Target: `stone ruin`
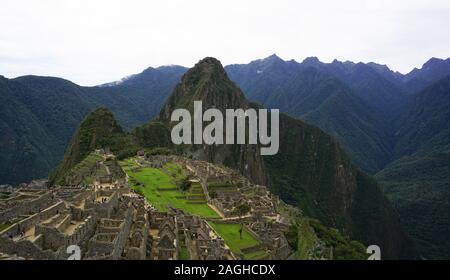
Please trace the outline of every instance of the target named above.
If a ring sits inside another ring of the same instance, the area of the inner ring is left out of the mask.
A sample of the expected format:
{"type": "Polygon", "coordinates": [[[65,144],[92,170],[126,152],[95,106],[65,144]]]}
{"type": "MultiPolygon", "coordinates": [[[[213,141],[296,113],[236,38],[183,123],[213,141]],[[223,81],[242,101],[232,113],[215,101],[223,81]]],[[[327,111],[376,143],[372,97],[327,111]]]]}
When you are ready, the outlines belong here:
{"type": "MultiPolygon", "coordinates": [[[[66,259],[70,256],[67,252],[68,245],[80,246],[82,259],[101,260],[174,260],[178,259],[211,260],[234,259],[243,257],[234,255],[224,241],[208,223],[206,219],[172,208],[165,212],[158,211],[141,196],[131,191],[125,179],[96,178],[92,186],[75,186],[37,187],[1,188],[5,193],[0,200],[0,257],[12,259],[66,259]]],[[[275,199],[265,187],[254,185],[231,170],[224,167],[178,157],[158,156],[145,156],[145,163],[160,169],[168,160],[173,161],[183,167],[197,185],[202,185],[196,191],[204,193],[206,202],[221,215],[222,222],[240,223],[261,243],[243,251],[265,251],[268,259],[286,259],[292,252],[283,233],[290,221],[278,215],[275,210],[279,201],[275,199]],[[242,216],[237,215],[235,209],[243,203],[247,203],[251,208],[250,212],[242,216]],[[211,188],[216,182],[224,184],[211,188]]]]}

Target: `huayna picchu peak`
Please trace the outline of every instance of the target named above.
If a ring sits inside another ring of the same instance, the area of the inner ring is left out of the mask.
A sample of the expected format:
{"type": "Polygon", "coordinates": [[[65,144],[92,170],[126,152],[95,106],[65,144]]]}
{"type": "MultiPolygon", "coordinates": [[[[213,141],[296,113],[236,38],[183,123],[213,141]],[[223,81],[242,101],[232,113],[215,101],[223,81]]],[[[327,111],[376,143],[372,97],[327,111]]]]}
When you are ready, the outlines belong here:
{"type": "MultiPolygon", "coordinates": [[[[165,123],[169,128],[173,125],[171,121],[171,114],[176,109],[183,108],[193,112],[194,108],[194,101],[202,101],[203,109],[214,108],[220,110],[225,116],[225,110],[238,108],[247,109],[250,105],[241,91],[228,77],[220,62],[216,58],[207,57],[200,61],[183,76],[180,83],[175,87],[174,91],[163,106],[156,120],[165,123]]],[[[256,183],[262,184],[266,184],[267,180],[264,170],[264,165],[259,151],[259,147],[254,145],[186,145],[183,150],[199,159],[206,160],[215,163],[222,163],[231,167],[239,170],[246,176],[256,183]]]]}

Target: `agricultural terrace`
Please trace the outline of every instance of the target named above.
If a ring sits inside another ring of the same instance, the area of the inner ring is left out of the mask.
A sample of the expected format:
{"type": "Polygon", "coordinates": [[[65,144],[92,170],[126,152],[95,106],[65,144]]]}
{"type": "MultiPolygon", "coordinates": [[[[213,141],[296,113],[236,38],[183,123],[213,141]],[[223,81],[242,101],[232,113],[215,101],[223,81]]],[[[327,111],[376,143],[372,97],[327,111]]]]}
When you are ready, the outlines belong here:
{"type": "Polygon", "coordinates": [[[138,164],[135,158],[130,158],[120,162],[120,164],[129,177],[129,182],[132,189],[146,197],[149,202],[160,211],[167,211],[169,206],[180,209],[186,212],[206,218],[213,217],[220,217],[217,213],[207,205],[203,191],[199,184],[193,184],[189,190],[185,191],[181,191],[178,187],[178,183],[185,179],[186,175],[182,168],[175,163],[167,162],[160,168],[156,168],[144,167],[138,164]]]}
{"type": "Polygon", "coordinates": [[[263,259],[266,255],[266,251],[257,248],[261,243],[256,239],[240,224],[229,224],[214,222],[209,221],[210,226],[223,238],[225,242],[233,253],[238,256],[242,256],[246,259],[263,259]],[[240,231],[242,228],[242,237],[240,231]],[[255,250],[251,250],[250,248],[255,248],[255,250]],[[246,249],[250,251],[247,254],[246,249]]]}

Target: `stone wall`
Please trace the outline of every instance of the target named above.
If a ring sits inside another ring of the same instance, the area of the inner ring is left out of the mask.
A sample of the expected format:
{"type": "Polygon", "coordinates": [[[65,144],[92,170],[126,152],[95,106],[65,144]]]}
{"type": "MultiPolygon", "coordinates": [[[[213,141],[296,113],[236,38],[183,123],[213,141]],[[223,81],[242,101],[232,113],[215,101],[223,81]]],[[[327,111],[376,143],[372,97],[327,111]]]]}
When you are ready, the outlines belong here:
{"type": "Polygon", "coordinates": [[[23,240],[16,242],[6,236],[0,236],[0,251],[7,254],[13,255],[17,255],[23,257],[27,259],[42,259],[51,260],[56,259],[56,255],[52,252],[48,250],[48,251],[41,250],[38,246],[27,240],[23,240]]]}
{"type": "Polygon", "coordinates": [[[1,232],[0,235],[12,235],[14,236],[19,234],[24,231],[26,231],[41,221],[48,219],[53,216],[58,212],[62,212],[65,208],[64,202],[59,202],[47,208],[42,211],[31,216],[15,224],[1,232]]]}
{"type": "MultiPolygon", "coordinates": [[[[98,202],[94,203],[94,208],[96,213],[101,217],[111,217],[112,212],[113,213],[114,209],[117,209],[119,201],[118,198],[118,194],[117,192],[113,192],[110,194],[108,193],[104,195],[110,195],[108,199],[104,202],[98,202]]],[[[106,192],[108,191],[102,190],[100,192],[106,192]]]]}
{"type": "MultiPolygon", "coordinates": [[[[35,199],[33,199],[22,201],[18,201],[14,206],[10,207],[10,206],[6,209],[0,212],[0,223],[5,223],[12,219],[21,215],[29,214],[38,212],[43,209],[54,203],[52,196],[54,195],[50,192],[47,193],[43,194],[35,199]]],[[[13,200],[15,198],[10,198],[13,200]]]]}
{"type": "Polygon", "coordinates": [[[129,235],[134,209],[128,209],[125,215],[125,219],[121,221],[109,219],[102,219],[93,238],[89,242],[89,251],[87,257],[89,259],[107,258],[116,260],[120,258],[124,248],[126,242],[129,235]],[[118,227],[114,227],[114,225],[118,225],[118,227]]]}

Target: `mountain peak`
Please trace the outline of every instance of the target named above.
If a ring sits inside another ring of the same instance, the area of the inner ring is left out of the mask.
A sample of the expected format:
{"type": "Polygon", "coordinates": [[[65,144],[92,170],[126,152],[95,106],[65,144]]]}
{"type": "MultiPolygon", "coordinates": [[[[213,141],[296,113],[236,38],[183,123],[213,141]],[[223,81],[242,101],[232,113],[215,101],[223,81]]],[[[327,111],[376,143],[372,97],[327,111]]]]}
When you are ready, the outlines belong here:
{"type": "Polygon", "coordinates": [[[264,60],[274,60],[274,59],[278,60],[282,60],[279,56],[274,53],[274,54],[271,55],[265,58],[264,60]]]}
{"type": "Polygon", "coordinates": [[[202,59],[193,67],[218,67],[223,68],[223,67],[220,61],[217,59],[213,57],[206,57],[202,59]]]}
{"type": "Polygon", "coordinates": [[[212,78],[212,77],[219,78],[223,78],[227,77],[227,75],[220,61],[215,58],[211,57],[205,57],[197,63],[195,64],[193,68],[189,69],[185,76],[186,77],[194,78],[195,77],[204,77],[206,76],[212,78]]]}
{"type": "Polygon", "coordinates": [[[284,60],[280,58],[280,57],[275,54],[273,54],[261,60],[261,62],[263,62],[267,64],[268,63],[273,64],[271,63],[284,62],[284,60]]]}
{"type": "MultiPolygon", "coordinates": [[[[202,101],[201,110],[204,111],[211,108],[219,109],[224,115],[226,109],[245,109],[249,107],[249,104],[241,90],[229,79],[219,60],[211,57],[208,57],[201,60],[183,76],[182,80],[175,88],[172,94],[166,101],[159,114],[155,119],[170,128],[175,125],[170,118],[175,109],[187,109],[192,114],[195,109],[195,102],[202,101]]],[[[218,163],[228,163],[228,166],[239,170],[247,177],[259,184],[266,184],[266,179],[262,159],[260,156],[259,146],[247,144],[243,145],[227,145],[223,144],[211,145],[204,144],[200,145],[190,144],[186,143],[182,148],[186,153],[194,156],[198,159],[207,160],[218,163]]]]}
{"type": "Polygon", "coordinates": [[[308,57],[304,59],[302,63],[305,64],[310,64],[308,65],[316,64],[320,63],[320,61],[317,57],[313,56],[312,57],[308,57]]]}
{"type": "Polygon", "coordinates": [[[220,61],[212,57],[206,57],[198,62],[195,66],[188,70],[174,90],[171,96],[167,99],[166,103],[161,110],[159,116],[159,120],[166,121],[170,120],[171,112],[176,108],[180,108],[193,109],[193,101],[203,101],[205,107],[214,107],[224,109],[234,105],[242,105],[245,101],[245,97],[238,87],[230,80],[220,61]]]}
{"type": "Polygon", "coordinates": [[[71,140],[69,144],[63,159],[56,171],[52,176],[50,180],[52,184],[57,183],[64,183],[64,179],[67,174],[76,164],[80,162],[90,153],[96,149],[105,148],[115,148],[116,143],[120,143],[116,140],[125,135],[123,130],[115,119],[114,115],[105,107],[100,107],[86,116],[86,117],[80,125],[71,140]]]}
{"type": "Polygon", "coordinates": [[[441,62],[445,60],[442,59],[433,57],[429,59],[422,67],[422,69],[424,69],[435,66],[435,65],[440,63],[441,62]]]}

